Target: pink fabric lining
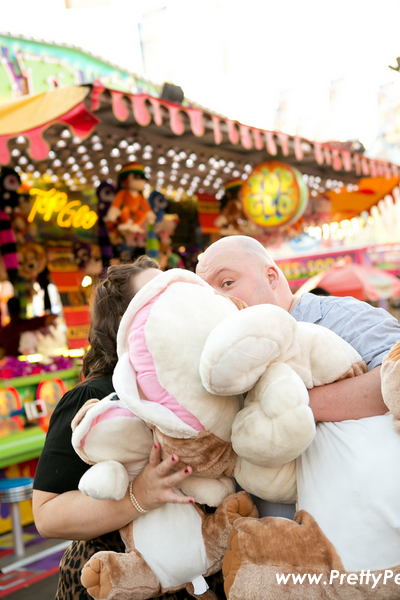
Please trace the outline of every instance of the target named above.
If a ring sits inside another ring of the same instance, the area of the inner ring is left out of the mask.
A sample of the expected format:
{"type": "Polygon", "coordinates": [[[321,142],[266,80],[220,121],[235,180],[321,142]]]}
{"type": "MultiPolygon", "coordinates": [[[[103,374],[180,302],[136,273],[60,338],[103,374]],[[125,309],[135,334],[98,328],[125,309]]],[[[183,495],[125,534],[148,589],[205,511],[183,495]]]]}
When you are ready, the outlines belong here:
{"type": "Polygon", "coordinates": [[[148,400],[162,405],[169,409],[185,423],[197,431],[203,431],[204,428],[198,419],[184,407],[181,405],[175,397],[167,392],[160,384],[157,377],[155,365],[146,343],[145,334],[144,330],[152,308],[159,295],[154,298],[140,310],[136,314],[132,323],[128,339],[130,360],[137,374],[137,381],[148,400]]]}
{"type": "Polygon", "coordinates": [[[113,408],[111,407],[106,411],[94,418],[90,425],[89,431],[85,435],[80,442],[81,447],[84,448],[85,442],[88,435],[91,431],[94,426],[103,421],[118,417],[129,417],[138,418],[132,411],[126,408],[121,407],[113,408]]]}

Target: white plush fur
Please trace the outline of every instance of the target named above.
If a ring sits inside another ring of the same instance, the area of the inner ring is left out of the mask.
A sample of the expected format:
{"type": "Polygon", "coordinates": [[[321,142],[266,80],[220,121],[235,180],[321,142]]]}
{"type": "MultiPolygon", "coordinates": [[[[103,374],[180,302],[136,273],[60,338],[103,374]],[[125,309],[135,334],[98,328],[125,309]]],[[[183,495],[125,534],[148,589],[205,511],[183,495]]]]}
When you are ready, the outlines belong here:
{"type": "Polygon", "coordinates": [[[121,500],[125,495],[129,483],[129,479],[127,471],[123,465],[116,461],[106,461],[93,465],[81,478],[79,484],[79,490],[86,495],[99,500],[110,499],[121,500]]]}
{"type": "MultiPolygon", "coordinates": [[[[298,324],[288,312],[273,305],[258,305],[240,311],[229,299],[218,294],[195,274],[181,269],[173,269],[156,277],[141,289],[131,302],[121,321],[117,338],[118,363],[113,376],[114,387],[122,403],[145,422],[171,437],[188,439],[197,437],[197,431],[177,417],[169,408],[140,397],[136,382],[136,374],[129,360],[128,336],[135,314],[151,300],[156,298],[145,326],[146,343],[154,361],[160,384],[197,418],[205,429],[225,441],[231,440],[238,457],[235,476],[244,489],[267,499],[279,500],[279,484],[282,499],[292,498],[295,488],[295,468],[287,465],[309,446],[315,435],[315,424],[308,402],[307,387],[332,382],[362,358],[349,345],[327,329],[309,324],[298,324]],[[241,393],[250,389],[242,410],[241,393]]],[[[221,487],[204,478],[202,491],[200,482],[187,482],[188,489],[196,489],[195,498],[211,505],[220,503],[221,487]]]]}
{"type": "Polygon", "coordinates": [[[80,449],[92,463],[97,463],[88,470],[80,480],[79,488],[83,493],[98,499],[103,499],[107,498],[120,499],[124,497],[128,483],[139,473],[148,462],[148,458],[153,442],[153,435],[151,431],[143,421],[132,414],[129,418],[125,416],[114,417],[115,409],[122,408],[126,410],[120,401],[110,400],[116,394],[111,394],[101,401],[93,403],[73,432],[72,437],[73,446],[80,449]],[[106,418],[97,423],[96,420],[101,416],[106,416],[106,418]]]}
{"type": "Polygon", "coordinates": [[[235,492],[235,484],[233,479],[224,476],[217,479],[209,479],[205,482],[203,477],[193,475],[186,479],[179,485],[179,489],[186,495],[195,497],[197,502],[200,504],[209,504],[211,498],[212,506],[216,507],[229,495],[235,492]]]}
{"type": "Polygon", "coordinates": [[[149,512],[133,522],[133,534],[136,549],[140,552],[159,580],[161,584],[165,588],[182,585],[182,582],[190,581],[208,570],[210,563],[207,557],[202,532],[202,520],[200,516],[192,505],[176,504],[165,504],[164,506],[149,512]],[[181,540],[185,540],[185,552],[177,551],[177,540],[181,540]]]}

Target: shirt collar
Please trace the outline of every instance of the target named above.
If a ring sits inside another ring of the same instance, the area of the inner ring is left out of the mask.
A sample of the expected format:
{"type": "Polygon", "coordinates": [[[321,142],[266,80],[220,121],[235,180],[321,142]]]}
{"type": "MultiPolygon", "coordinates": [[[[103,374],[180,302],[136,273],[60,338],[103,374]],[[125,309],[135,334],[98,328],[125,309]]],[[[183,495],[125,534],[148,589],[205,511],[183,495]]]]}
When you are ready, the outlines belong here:
{"type": "Polygon", "coordinates": [[[313,322],[318,322],[322,318],[321,303],[321,299],[317,295],[309,293],[305,293],[301,298],[301,299],[292,310],[291,314],[297,321],[301,321],[305,320],[313,322]]]}

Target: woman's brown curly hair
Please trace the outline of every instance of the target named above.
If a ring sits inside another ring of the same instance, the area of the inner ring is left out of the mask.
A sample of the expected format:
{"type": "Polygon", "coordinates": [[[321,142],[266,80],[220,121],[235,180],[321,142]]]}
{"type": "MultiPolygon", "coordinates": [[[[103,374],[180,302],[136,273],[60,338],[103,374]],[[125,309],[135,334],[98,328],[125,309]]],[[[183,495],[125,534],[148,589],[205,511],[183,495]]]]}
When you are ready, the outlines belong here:
{"type": "Polygon", "coordinates": [[[134,289],[135,276],[146,269],[159,269],[158,263],[147,256],[141,256],[133,263],[108,267],[107,278],[95,286],[92,296],[91,311],[91,322],[89,334],[90,348],[83,359],[82,374],[86,381],[113,373],[117,361],[116,338],[120,320],[135,294],[134,289]]]}

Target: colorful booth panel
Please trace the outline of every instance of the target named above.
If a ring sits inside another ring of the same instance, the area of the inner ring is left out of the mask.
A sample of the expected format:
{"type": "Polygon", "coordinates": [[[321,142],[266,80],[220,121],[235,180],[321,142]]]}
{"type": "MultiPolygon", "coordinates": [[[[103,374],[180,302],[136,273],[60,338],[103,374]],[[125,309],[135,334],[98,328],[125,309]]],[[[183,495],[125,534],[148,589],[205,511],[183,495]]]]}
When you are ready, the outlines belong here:
{"type": "Polygon", "coordinates": [[[20,396],[17,390],[13,386],[8,386],[5,388],[0,389],[0,438],[2,438],[9,435],[23,430],[24,424],[22,418],[18,413],[20,413],[22,409],[22,404],[20,396]]]}
{"type": "Polygon", "coordinates": [[[37,391],[37,401],[40,401],[44,409],[41,417],[40,415],[40,425],[45,432],[47,433],[52,412],[63,395],[67,392],[67,387],[61,378],[56,377],[52,380],[43,380],[39,385],[37,391]]]}

